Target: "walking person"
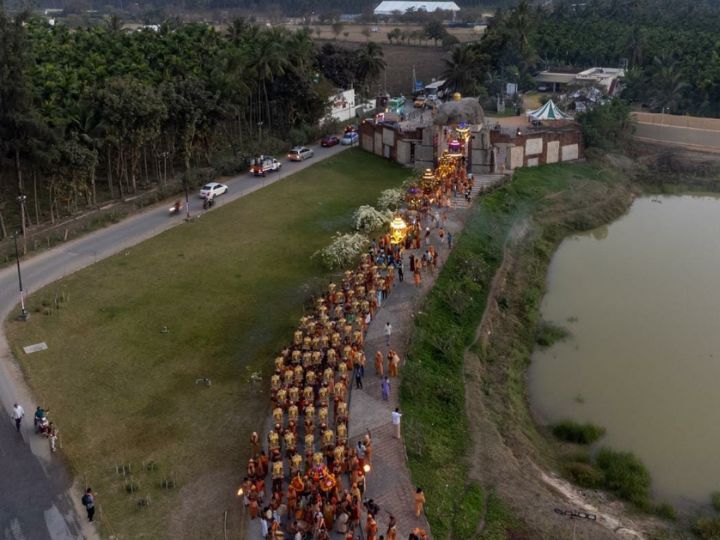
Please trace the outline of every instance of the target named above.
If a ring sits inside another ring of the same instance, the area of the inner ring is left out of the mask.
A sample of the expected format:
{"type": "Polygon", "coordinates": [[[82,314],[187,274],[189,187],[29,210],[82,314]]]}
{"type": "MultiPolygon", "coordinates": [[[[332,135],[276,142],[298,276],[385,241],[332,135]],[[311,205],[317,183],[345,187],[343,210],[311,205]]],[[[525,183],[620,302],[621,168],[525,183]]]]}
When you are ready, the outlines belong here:
{"type": "Polygon", "coordinates": [[[359,364],[355,366],[354,371],[355,381],[356,385],[356,389],[362,389],[363,387],[362,374],[361,366],[359,364]]]}
{"type": "Polygon", "coordinates": [[[391,389],[389,377],[385,375],[381,383],[381,393],[382,399],[383,401],[387,401],[389,400],[390,390],[391,389]]]}
{"type": "Polygon", "coordinates": [[[400,439],[400,427],[402,414],[399,412],[399,408],[395,408],[395,409],[391,414],[391,418],[393,426],[394,432],[394,436],[396,439],[400,439]]]}
{"type": "Polygon", "coordinates": [[[375,371],[377,376],[382,377],[384,373],[384,359],[381,351],[377,350],[375,357],[375,371]]]}
{"type": "Polygon", "coordinates": [[[93,522],[95,511],[95,496],[91,488],[89,486],[86,491],[81,500],[82,503],[86,510],[89,522],[93,522]]]}
{"type": "Polygon", "coordinates": [[[448,230],[447,236],[447,240],[448,248],[451,249],[452,249],[453,243],[453,235],[448,230]]]}
{"type": "Polygon", "coordinates": [[[415,509],[416,517],[419,517],[423,511],[425,502],[425,497],[422,488],[417,487],[415,497],[415,509]]]}
{"type": "Polygon", "coordinates": [[[11,416],[15,423],[17,432],[19,433],[22,419],[25,415],[23,407],[17,403],[14,403],[13,408],[12,414],[11,416]]]}
{"type": "Polygon", "coordinates": [[[403,282],[404,278],[403,263],[401,258],[397,263],[397,268],[398,272],[399,282],[403,282]]]}
{"type": "Polygon", "coordinates": [[[385,336],[386,340],[386,346],[389,346],[392,333],[392,326],[390,322],[388,321],[385,326],[384,331],[385,336]]]}

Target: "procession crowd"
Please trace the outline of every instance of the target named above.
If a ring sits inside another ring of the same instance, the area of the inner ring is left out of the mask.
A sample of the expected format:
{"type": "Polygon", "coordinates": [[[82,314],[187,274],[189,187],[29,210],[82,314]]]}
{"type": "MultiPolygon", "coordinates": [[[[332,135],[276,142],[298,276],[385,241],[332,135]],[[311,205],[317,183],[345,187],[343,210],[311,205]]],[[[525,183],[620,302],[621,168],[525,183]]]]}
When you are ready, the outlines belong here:
{"type": "MultiPolygon", "coordinates": [[[[302,317],[291,342],[274,360],[274,371],[270,379],[272,426],[265,439],[254,432],[251,437],[251,454],[240,491],[250,518],[258,522],[262,539],[323,540],[337,539],[354,540],[359,531],[365,540],[397,540],[397,519],[389,513],[381,532],[378,522],[380,507],[366,496],[367,475],[371,471],[374,450],[372,435],[369,430],[352,445],[348,435],[350,385],[353,379],[357,388],[362,388],[366,370],[365,337],[369,326],[397,282],[404,281],[405,251],[415,251],[408,256],[409,268],[416,286],[420,286],[423,272],[434,272],[438,264],[438,254],[433,242],[446,242],[452,248],[452,235],[445,232],[445,201],[459,186],[455,183],[438,182],[433,191],[422,190],[416,209],[407,214],[409,223],[402,238],[387,233],[374,240],[356,268],[345,272],[340,284],[330,283],[325,293],[316,299],[313,314],[302,317]]],[[[387,354],[378,349],[374,357],[374,372],[381,379],[380,390],[383,401],[389,399],[392,379],[399,376],[401,361],[399,354],[391,348],[392,326],[387,321],[384,331],[387,354]]],[[[423,490],[418,487],[414,495],[416,517],[421,515],[425,501],[423,490]]],[[[428,532],[416,527],[409,535],[409,540],[429,540],[428,532]]],[[[400,411],[396,408],[391,417],[396,437],[400,437],[400,411]]]]}

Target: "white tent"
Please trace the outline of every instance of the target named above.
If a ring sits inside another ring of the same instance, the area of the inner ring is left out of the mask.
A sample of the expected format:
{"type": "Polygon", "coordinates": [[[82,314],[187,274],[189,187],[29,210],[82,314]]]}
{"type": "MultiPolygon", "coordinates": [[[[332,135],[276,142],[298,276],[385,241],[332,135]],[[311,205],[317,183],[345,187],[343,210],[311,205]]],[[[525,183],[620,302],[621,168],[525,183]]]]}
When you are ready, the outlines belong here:
{"type": "Polygon", "coordinates": [[[527,112],[528,117],[534,120],[560,120],[571,119],[572,117],[563,112],[556,106],[552,100],[550,100],[538,109],[527,112]]]}

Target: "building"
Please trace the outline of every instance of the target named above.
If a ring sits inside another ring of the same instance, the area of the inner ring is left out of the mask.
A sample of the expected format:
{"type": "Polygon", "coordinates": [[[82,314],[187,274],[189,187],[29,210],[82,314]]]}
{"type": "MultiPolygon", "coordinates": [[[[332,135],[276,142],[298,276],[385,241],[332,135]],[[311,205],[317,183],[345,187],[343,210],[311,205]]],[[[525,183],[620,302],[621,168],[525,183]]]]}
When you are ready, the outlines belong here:
{"type": "Polygon", "coordinates": [[[593,85],[599,87],[608,95],[614,95],[617,91],[619,87],[619,80],[623,78],[625,73],[624,69],[616,68],[595,67],[579,72],[543,71],[536,75],[535,80],[541,90],[544,87],[553,92],[561,92],[566,90],[570,86],[582,86],[593,85]]]}
{"type": "Polygon", "coordinates": [[[360,127],[360,145],[365,150],[415,169],[434,168],[439,158],[447,152],[451,154],[462,154],[469,172],[476,174],[508,173],[518,168],[581,159],[583,155],[582,135],[578,126],[571,120],[557,122],[552,125],[529,125],[523,128],[504,129],[487,125],[482,108],[475,98],[456,98],[452,101],[442,104],[430,119],[388,122],[383,119],[363,122],[360,127]]]}
{"type": "Polygon", "coordinates": [[[460,11],[460,7],[455,2],[449,1],[404,1],[384,0],[374,9],[374,15],[381,16],[389,16],[399,12],[403,14],[409,11],[421,11],[432,12],[440,10],[453,12],[453,16],[460,11]]]}

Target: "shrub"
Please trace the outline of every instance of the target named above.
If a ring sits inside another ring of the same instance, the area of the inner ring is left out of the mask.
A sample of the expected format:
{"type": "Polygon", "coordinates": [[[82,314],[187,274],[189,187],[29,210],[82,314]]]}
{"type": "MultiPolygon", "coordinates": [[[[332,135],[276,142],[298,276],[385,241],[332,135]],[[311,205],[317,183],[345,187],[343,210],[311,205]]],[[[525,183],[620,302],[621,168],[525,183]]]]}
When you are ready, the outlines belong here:
{"type": "Polygon", "coordinates": [[[655,514],[663,518],[673,521],[677,520],[677,513],[675,509],[671,504],[667,503],[661,503],[656,505],[654,509],[653,509],[655,514]]]}
{"type": "Polygon", "coordinates": [[[572,420],[564,420],[553,425],[552,428],[553,435],[560,440],[571,443],[582,444],[591,444],[601,438],[605,433],[605,429],[599,426],[594,425],[590,423],[581,424],[572,420]]]}
{"type": "Polygon", "coordinates": [[[386,211],[380,211],[369,205],[362,205],[353,213],[353,222],[356,230],[368,233],[378,230],[388,224],[392,218],[392,212],[386,211]]]}
{"type": "Polygon", "coordinates": [[[598,454],[596,460],[597,466],[605,472],[605,484],[607,488],[615,492],[622,498],[636,505],[642,509],[647,509],[649,505],[649,491],[651,483],[651,477],[645,466],[636,456],[629,452],[620,452],[604,448],[598,454]]]}
{"type": "Polygon", "coordinates": [[[535,340],[536,344],[543,348],[552,346],[556,342],[564,340],[570,335],[568,330],[556,324],[546,321],[541,321],[538,325],[535,335],[535,340]]]}
{"type": "Polygon", "coordinates": [[[575,483],[582,487],[593,489],[601,488],[605,482],[605,477],[602,471],[595,467],[589,464],[580,462],[572,462],[565,465],[565,470],[575,483]]]}
{"type": "Polygon", "coordinates": [[[713,507],[716,511],[720,512],[720,491],[716,491],[711,494],[711,503],[713,507]]]}
{"type": "Polygon", "coordinates": [[[350,266],[360,255],[365,250],[369,243],[369,239],[364,235],[359,233],[349,234],[342,234],[338,232],[334,237],[330,245],[316,252],[312,257],[318,257],[326,267],[330,269],[345,268],[350,266]]]}
{"type": "Polygon", "coordinates": [[[702,540],[717,540],[720,536],[720,518],[716,517],[702,517],[697,520],[694,527],[694,531],[702,540]]]}
{"type": "Polygon", "coordinates": [[[393,189],[389,189],[382,191],[377,201],[377,205],[380,210],[389,210],[393,211],[399,209],[405,201],[405,194],[403,190],[399,188],[395,188],[393,189]]]}

